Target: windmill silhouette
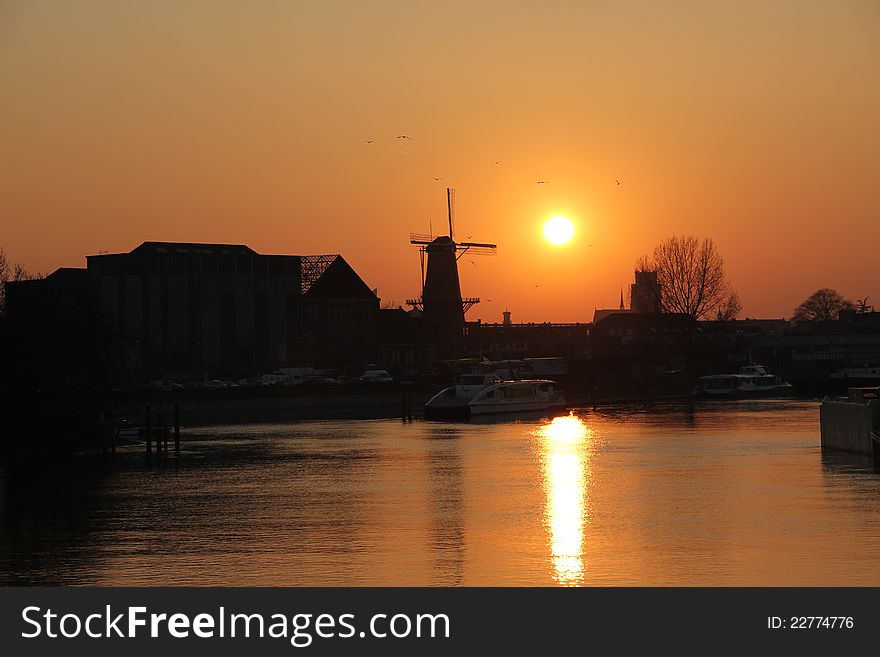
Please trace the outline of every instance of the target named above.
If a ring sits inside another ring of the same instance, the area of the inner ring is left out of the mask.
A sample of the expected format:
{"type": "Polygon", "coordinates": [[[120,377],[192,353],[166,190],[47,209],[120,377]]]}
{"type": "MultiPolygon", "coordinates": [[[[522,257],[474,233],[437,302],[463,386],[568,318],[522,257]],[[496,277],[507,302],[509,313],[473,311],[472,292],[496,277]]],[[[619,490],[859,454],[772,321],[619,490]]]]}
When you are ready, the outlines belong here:
{"type": "Polygon", "coordinates": [[[407,304],[423,312],[425,322],[437,325],[453,326],[464,325],[464,313],[481,300],[476,297],[462,298],[457,262],[466,252],[475,255],[496,255],[497,245],[488,243],[472,242],[456,242],[454,238],[454,189],[447,187],[447,199],[449,236],[438,236],[410,233],[410,243],[419,247],[422,295],[418,298],[407,300],[407,304]]]}

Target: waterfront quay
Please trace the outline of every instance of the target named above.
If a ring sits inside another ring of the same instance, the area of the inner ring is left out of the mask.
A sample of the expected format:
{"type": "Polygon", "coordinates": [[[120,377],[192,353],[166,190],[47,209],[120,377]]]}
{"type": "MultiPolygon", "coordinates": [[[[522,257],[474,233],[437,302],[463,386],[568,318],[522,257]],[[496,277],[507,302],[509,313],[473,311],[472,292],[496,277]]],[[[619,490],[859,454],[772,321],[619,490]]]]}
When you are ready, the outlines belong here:
{"type": "Polygon", "coordinates": [[[821,444],[823,448],[845,451],[880,458],[880,387],[868,387],[866,388],[849,388],[846,397],[827,398],[822,401],[820,410],[821,444]]]}

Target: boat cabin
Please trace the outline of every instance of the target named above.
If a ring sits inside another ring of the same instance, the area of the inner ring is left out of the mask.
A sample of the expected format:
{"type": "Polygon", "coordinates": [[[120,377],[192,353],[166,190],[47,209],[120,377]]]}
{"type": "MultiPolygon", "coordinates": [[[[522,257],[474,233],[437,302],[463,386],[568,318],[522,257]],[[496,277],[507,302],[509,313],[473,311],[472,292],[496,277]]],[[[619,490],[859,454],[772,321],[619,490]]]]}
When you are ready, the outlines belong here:
{"type": "Polygon", "coordinates": [[[502,381],[500,378],[492,374],[467,374],[459,377],[454,388],[454,396],[457,398],[464,398],[471,399],[480,391],[502,381]]]}

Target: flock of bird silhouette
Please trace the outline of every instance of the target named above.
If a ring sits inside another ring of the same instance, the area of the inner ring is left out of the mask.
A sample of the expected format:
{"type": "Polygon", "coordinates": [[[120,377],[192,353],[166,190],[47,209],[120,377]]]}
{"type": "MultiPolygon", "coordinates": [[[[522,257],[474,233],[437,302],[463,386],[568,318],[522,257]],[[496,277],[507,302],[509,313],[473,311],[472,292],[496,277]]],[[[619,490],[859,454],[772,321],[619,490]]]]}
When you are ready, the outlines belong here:
{"type": "MultiPolygon", "coordinates": [[[[401,134],[396,137],[396,139],[414,141],[409,135],[401,134]]],[[[544,180],[538,180],[535,184],[542,185],[550,184],[549,182],[544,180]]],[[[373,139],[366,139],[363,141],[367,144],[371,144],[376,141],[373,139]]],[[[442,181],[444,178],[434,176],[433,180],[437,182],[442,181]]],[[[496,160],[491,163],[496,166],[501,164],[502,160],[496,160]]],[[[476,267],[477,263],[472,260],[466,260],[471,264],[476,267]]],[[[623,183],[618,179],[615,179],[616,185],[619,186],[623,183]]],[[[594,243],[587,243],[587,247],[592,247],[594,243]]],[[[531,289],[536,289],[540,287],[540,285],[536,285],[531,289]]],[[[404,155],[410,155],[410,152],[403,152],[404,155]]],[[[470,239],[472,236],[466,236],[466,239],[470,239]]],[[[490,299],[486,299],[487,303],[492,301],[490,299]]]]}
{"type": "MultiPolygon", "coordinates": [[[[401,134],[395,138],[399,140],[414,140],[409,135],[401,134]]],[[[538,180],[535,184],[542,185],[549,184],[548,181],[542,180],[538,180]]],[[[374,143],[375,139],[365,139],[364,142],[368,144],[374,143]]],[[[500,165],[503,161],[497,160],[492,162],[493,165],[500,165]]],[[[442,181],[443,177],[433,177],[433,181],[442,181]]],[[[614,179],[619,187],[622,183],[619,179],[614,179]]],[[[410,152],[403,152],[404,155],[410,155],[410,152]]],[[[592,246],[592,244],[588,244],[588,246],[592,246]]]]}

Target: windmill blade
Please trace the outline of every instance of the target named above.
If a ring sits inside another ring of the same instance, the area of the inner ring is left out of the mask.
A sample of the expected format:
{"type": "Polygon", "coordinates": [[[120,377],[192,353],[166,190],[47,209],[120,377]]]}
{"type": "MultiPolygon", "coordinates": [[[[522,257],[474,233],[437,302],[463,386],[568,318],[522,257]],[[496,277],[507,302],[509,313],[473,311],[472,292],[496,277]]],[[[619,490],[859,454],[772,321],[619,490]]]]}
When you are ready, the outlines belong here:
{"type": "Polygon", "coordinates": [[[497,255],[497,245],[493,244],[468,242],[456,245],[459,252],[457,259],[461,257],[465,253],[469,253],[473,255],[479,255],[492,256],[497,255]]]}
{"type": "Polygon", "coordinates": [[[492,256],[497,255],[497,249],[496,245],[490,244],[465,243],[457,245],[457,253],[456,260],[460,259],[466,252],[472,255],[483,255],[492,256]]]}
{"type": "Polygon", "coordinates": [[[454,240],[454,210],[455,190],[452,188],[447,188],[448,219],[449,223],[449,235],[450,239],[454,240]]]}
{"type": "Polygon", "coordinates": [[[431,235],[419,233],[410,232],[410,239],[411,243],[423,243],[421,242],[429,243],[433,239],[431,235]]]}

